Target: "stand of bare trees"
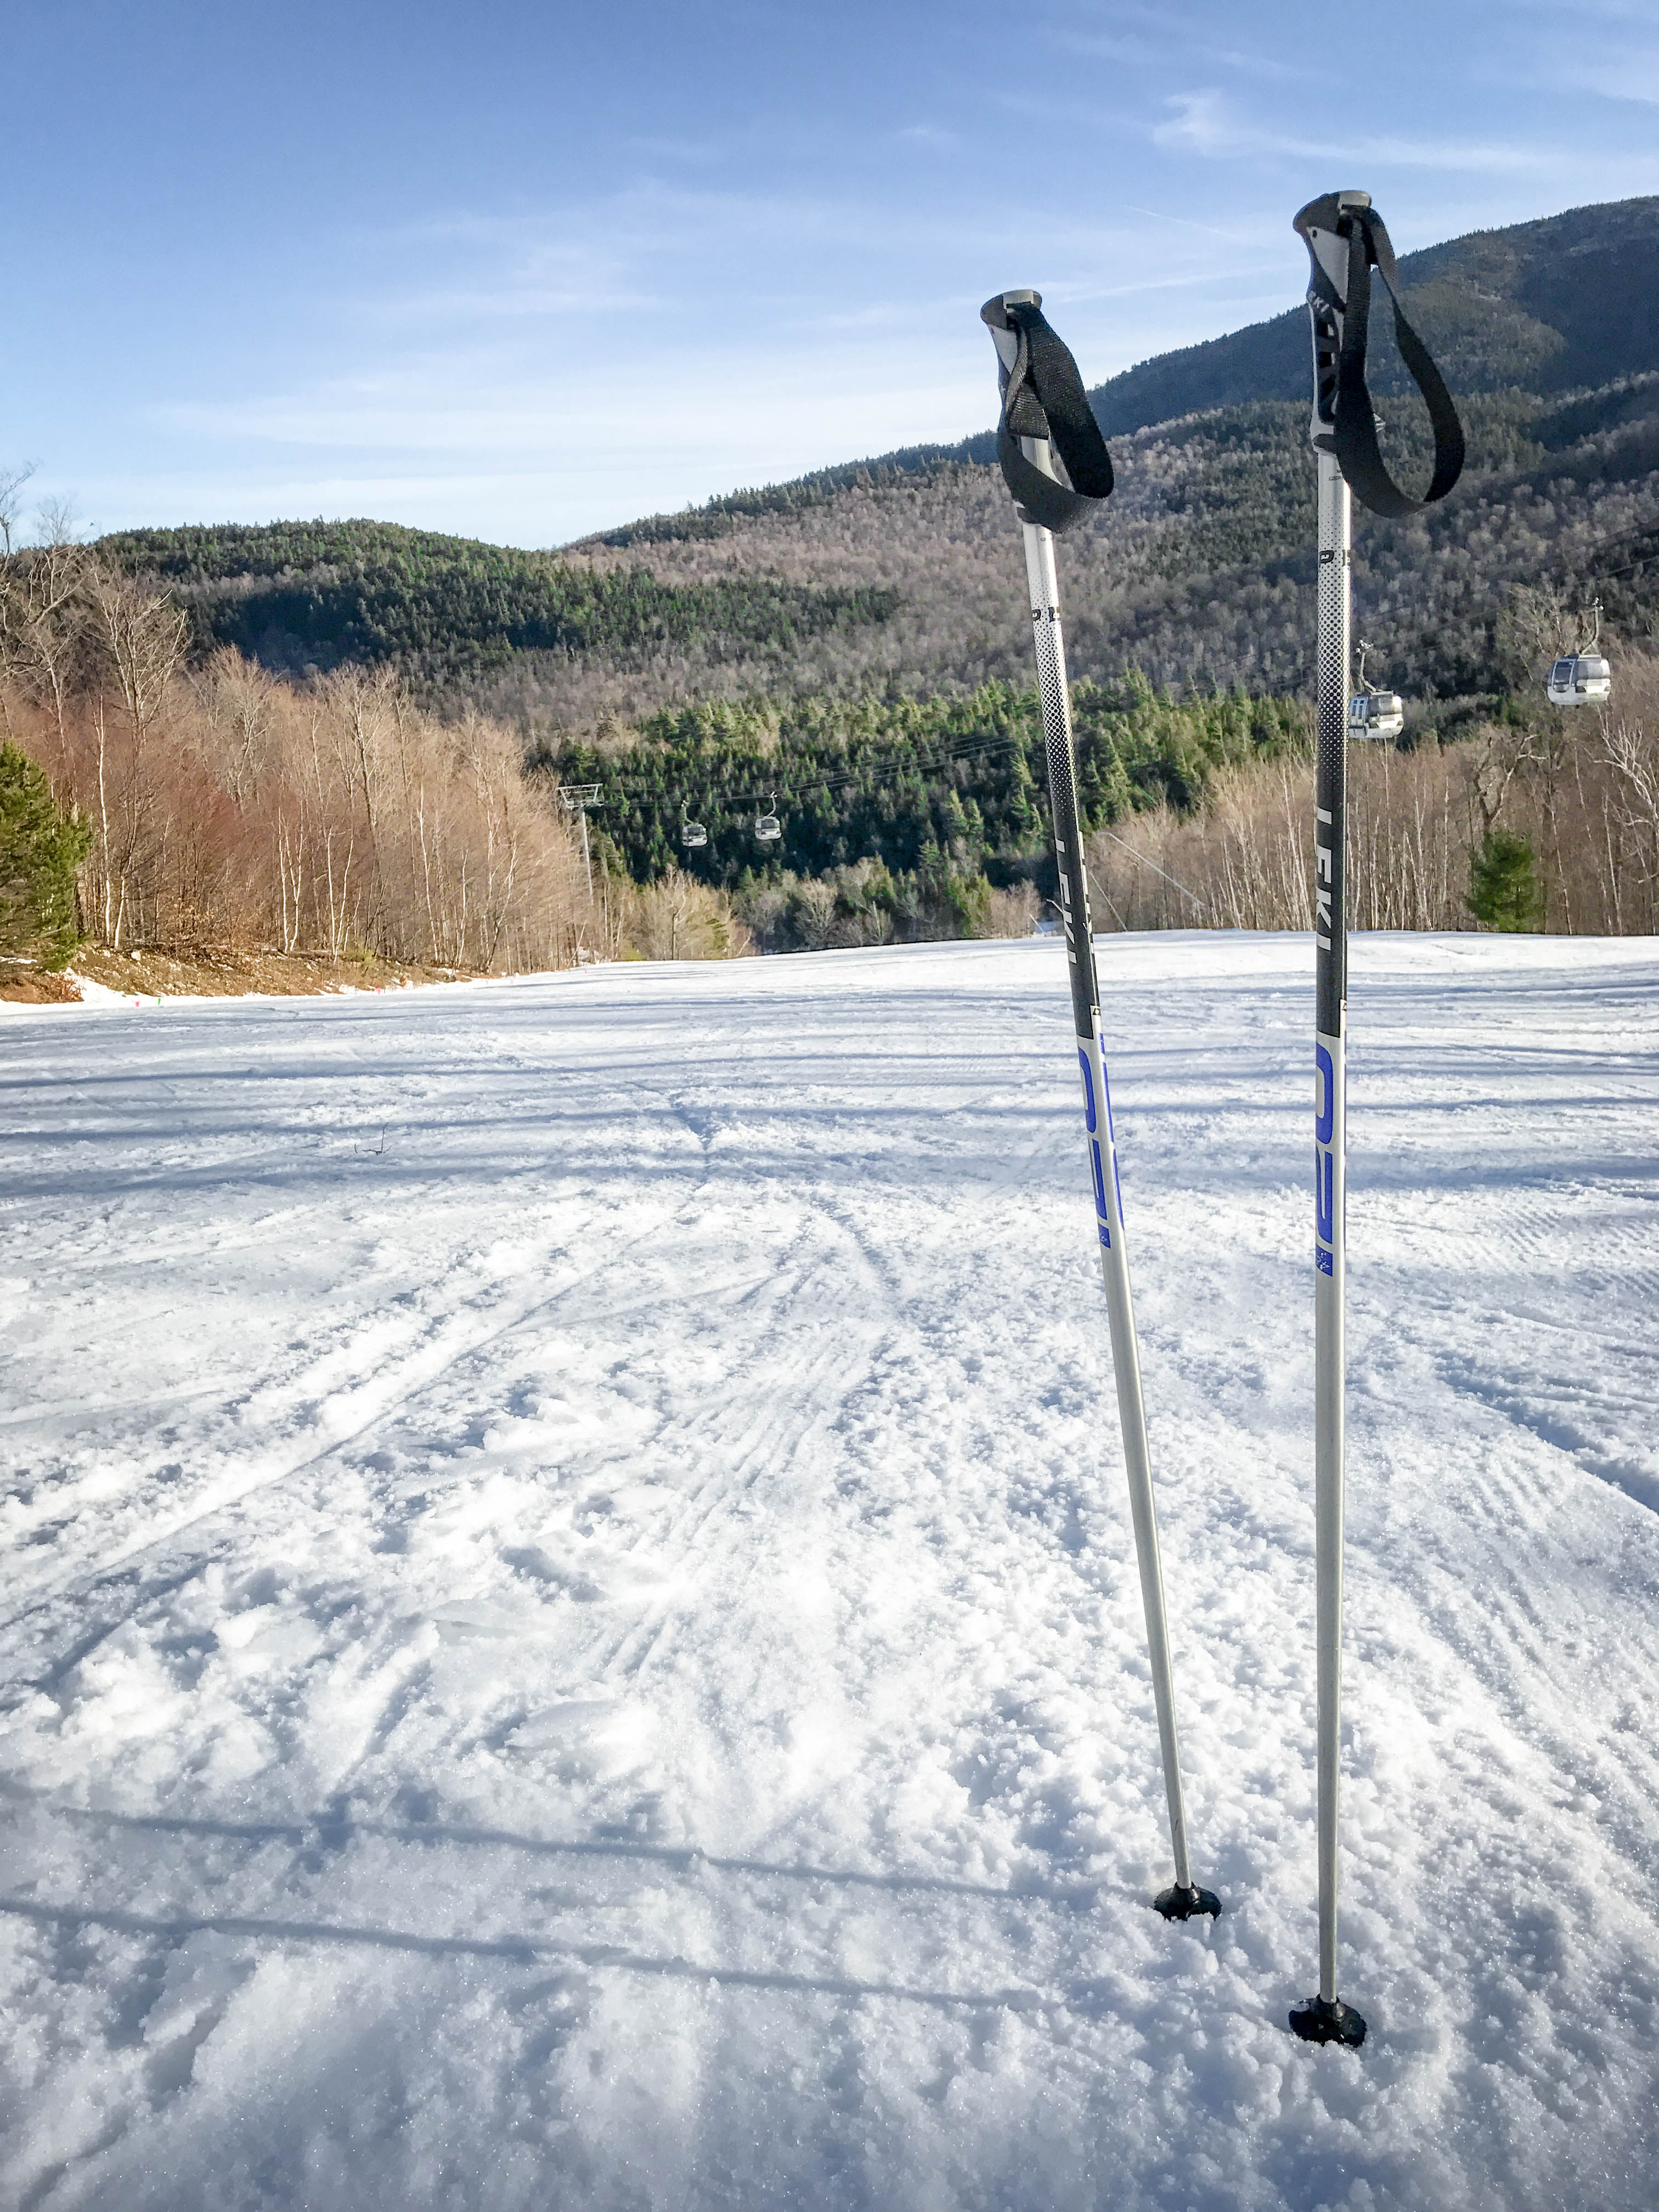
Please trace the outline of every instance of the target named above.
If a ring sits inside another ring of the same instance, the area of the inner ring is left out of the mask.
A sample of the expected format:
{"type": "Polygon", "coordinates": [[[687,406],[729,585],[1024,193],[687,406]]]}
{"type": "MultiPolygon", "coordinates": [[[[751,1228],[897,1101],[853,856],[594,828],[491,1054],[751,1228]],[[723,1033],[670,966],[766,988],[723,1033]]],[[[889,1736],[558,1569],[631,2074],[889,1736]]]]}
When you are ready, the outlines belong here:
{"type": "Polygon", "coordinates": [[[258,825],[268,932],[277,949],[342,954],[361,943],[392,958],[483,970],[564,964],[596,933],[581,864],[565,820],[522,779],[517,741],[501,727],[471,714],[456,725],[441,725],[414,706],[390,672],[348,668],[297,692],[227,651],[192,679],[182,735],[195,763],[229,797],[241,821],[258,825]]]}
{"type": "Polygon", "coordinates": [[[672,866],[663,877],[647,885],[629,886],[621,902],[611,901],[617,914],[617,946],[647,959],[720,958],[746,955],[754,950],[752,938],[723,893],[672,866]]]}
{"type": "MultiPolygon", "coordinates": [[[[1615,696],[1607,711],[1540,709],[1528,725],[1492,724],[1456,745],[1425,744],[1412,751],[1358,744],[1350,750],[1347,869],[1350,922],[1361,930],[1457,930],[1478,927],[1469,901],[1474,858],[1498,830],[1524,841],[1535,863],[1540,928],[1558,933],[1644,934],[1659,931],[1659,659],[1626,650],[1616,663],[1615,696]]],[[[1200,812],[1183,818],[1166,808],[1133,817],[1090,839],[1088,854],[1097,927],[1122,929],[1170,927],[1306,928],[1310,913],[1314,766],[1307,753],[1219,774],[1200,812]]]]}

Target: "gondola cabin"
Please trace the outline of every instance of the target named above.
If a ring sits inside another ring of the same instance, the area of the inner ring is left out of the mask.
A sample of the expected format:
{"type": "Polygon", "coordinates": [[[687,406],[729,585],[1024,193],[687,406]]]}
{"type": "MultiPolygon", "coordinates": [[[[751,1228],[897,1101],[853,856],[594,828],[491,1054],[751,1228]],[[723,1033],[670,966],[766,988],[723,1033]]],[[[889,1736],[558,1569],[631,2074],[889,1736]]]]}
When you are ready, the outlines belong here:
{"type": "Polygon", "coordinates": [[[1387,738],[1399,735],[1403,728],[1403,703],[1399,695],[1386,691],[1353,695],[1350,700],[1348,723],[1350,736],[1364,738],[1387,738]]]}
{"type": "Polygon", "coordinates": [[[688,848],[706,847],[709,840],[706,826],[698,822],[687,819],[683,821],[680,835],[683,846],[688,848]]]}
{"type": "MultiPolygon", "coordinates": [[[[781,821],[775,811],[769,811],[758,816],[755,822],[755,834],[760,842],[775,842],[781,838],[782,831],[781,821]]],[[[771,804],[775,806],[775,796],[771,804]]]]}
{"type": "Polygon", "coordinates": [[[1611,695],[1610,668],[1607,659],[1598,653],[1583,653],[1558,657],[1552,664],[1546,684],[1549,702],[1561,708],[1604,701],[1611,695]]]}

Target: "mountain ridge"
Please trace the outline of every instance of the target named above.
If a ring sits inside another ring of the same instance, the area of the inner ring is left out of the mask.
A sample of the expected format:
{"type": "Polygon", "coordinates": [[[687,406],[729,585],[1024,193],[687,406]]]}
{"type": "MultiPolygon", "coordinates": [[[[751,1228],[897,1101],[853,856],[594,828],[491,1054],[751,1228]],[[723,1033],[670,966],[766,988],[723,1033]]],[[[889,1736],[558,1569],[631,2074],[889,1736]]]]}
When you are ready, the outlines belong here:
{"type": "MultiPolygon", "coordinates": [[[[1589,204],[1517,225],[1466,233],[1400,257],[1399,270],[1413,317],[1454,389],[1472,393],[1517,387],[1547,397],[1578,386],[1591,390],[1626,375],[1659,368],[1659,195],[1589,204]],[[1550,280],[1547,252],[1571,258],[1584,298],[1602,297],[1619,272],[1626,301],[1632,289],[1630,268],[1614,270],[1618,256],[1633,263],[1637,313],[1610,327],[1600,319],[1592,346],[1582,301],[1550,280]],[[1563,319],[1553,324],[1532,310],[1547,306],[1563,319]],[[1517,296],[1486,289],[1506,277],[1517,296]]],[[[1226,406],[1273,399],[1305,400],[1310,375],[1305,307],[1300,302],[1280,313],[1208,340],[1154,356],[1086,390],[1103,434],[1120,437],[1226,406]]],[[[954,441],[919,444],[817,470],[776,485],[735,490],[684,512],[688,518],[767,511],[796,489],[837,489],[859,471],[915,472],[943,462],[993,463],[996,434],[993,427],[954,441]]],[[[1394,351],[1387,318],[1377,318],[1382,357],[1370,380],[1377,394],[1403,392],[1408,382],[1394,351]]],[[[656,525],[665,537],[679,515],[661,514],[588,534],[570,545],[628,543],[656,525]]]]}
{"type": "MultiPolygon", "coordinates": [[[[511,720],[538,744],[702,699],[967,696],[981,684],[1030,681],[1020,546],[988,430],[952,446],[903,447],[532,554],[369,523],[127,533],[103,542],[125,568],[155,577],[190,605],[203,643],[229,642],[291,673],[356,658],[393,661],[440,707],[477,705],[511,720]]],[[[1659,197],[1593,206],[1420,249],[1401,263],[1408,308],[1445,368],[1469,427],[1469,465],[1453,498],[1398,523],[1358,518],[1356,580],[1364,632],[1419,696],[1499,691],[1505,686],[1504,611],[1517,590],[1604,591],[1611,624],[1639,635],[1653,624],[1659,585],[1659,197]]],[[[1312,463],[1306,436],[1306,316],[1301,308],[1135,366],[1094,391],[1120,462],[1117,495],[1066,537],[1063,566],[1073,672],[1113,684],[1137,668],[1160,687],[1296,692],[1310,681],[1312,463]]],[[[1395,355],[1389,317],[1377,316],[1373,378],[1395,473],[1426,475],[1425,419],[1395,355]]]]}

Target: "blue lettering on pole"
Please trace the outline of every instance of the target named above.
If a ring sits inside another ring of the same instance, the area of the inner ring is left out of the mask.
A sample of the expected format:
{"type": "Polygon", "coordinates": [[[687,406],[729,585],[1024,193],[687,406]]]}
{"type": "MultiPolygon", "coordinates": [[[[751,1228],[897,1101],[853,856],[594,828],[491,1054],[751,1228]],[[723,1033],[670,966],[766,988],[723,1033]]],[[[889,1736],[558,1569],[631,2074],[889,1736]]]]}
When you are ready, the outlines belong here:
{"type": "Polygon", "coordinates": [[[1090,1148],[1093,1175],[1097,1216],[1102,1226],[1103,1236],[1109,1243],[1110,1238],[1107,1233],[1109,1224],[1100,1147],[1097,1140],[1091,1139],[1090,1148]]]}
{"type": "Polygon", "coordinates": [[[1316,1110],[1316,1141],[1322,1145],[1331,1144],[1334,1133],[1334,1079],[1333,1062],[1328,1050],[1322,1044],[1316,1044],[1316,1069],[1320,1085],[1316,1110]]]}
{"type": "Polygon", "coordinates": [[[1331,1244],[1334,1237],[1334,1163],[1329,1151],[1316,1150],[1316,1234],[1322,1243],[1331,1244]]]}
{"type": "Polygon", "coordinates": [[[1089,1053],[1085,1048],[1079,1045],[1078,1054],[1085,1087],[1086,1127],[1091,1136],[1097,1132],[1097,1110],[1089,1053]]]}
{"type": "Polygon", "coordinates": [[[1332,1251],[1327,1249],[1316,1248],[1316,1270],[1329,1275],[1334,1275],[1334,1259],[1332,1251]]]}

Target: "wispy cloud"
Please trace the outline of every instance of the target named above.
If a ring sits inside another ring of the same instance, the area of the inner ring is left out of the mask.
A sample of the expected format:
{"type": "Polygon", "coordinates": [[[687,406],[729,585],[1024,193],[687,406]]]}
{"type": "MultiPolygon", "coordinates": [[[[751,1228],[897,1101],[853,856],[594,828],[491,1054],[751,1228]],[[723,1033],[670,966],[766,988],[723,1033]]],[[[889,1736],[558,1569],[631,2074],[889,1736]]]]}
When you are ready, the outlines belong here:
{"type": "MultiPolygon", "coordinates": [[[[1147,210],[1074,202],[1050,215],[1036,239],[1024,206],[1001,195],[990,204],[970,195],[899,208],[858,195],[719,192],[653,183],[511,217],[458,213],[362,240],[362,251],[386,273],[380,285],[336,301],[336,311],[362,331],[491,334],[503,345],[524,342],[542,322],[567,343],[593,343],[598,330],[578,331],[584,319],[599,318],[636,333],[654,319],[675,318],[678,343],[693,353],[728,328],[742,328],[749,343],[785,349],[829,329],[922,327],[1000,281],[1029,281],[1035,265],[1066,268],[1088,285],[1108,266],[1127,291],[1170,277],[1171,246],[1150,243],[1147,210]],[[830,269],[858,273],[856,295],[828,280],[830,269]],[[688,270],[696,270],[695,306],[689,304],[688,270]]],[[[1260,234],[1168,219],[1199,243],[1177,251],[1178,274],[1212,273],[1227,258],[1200,241],[1233,248],[1260,234]]]]}
{"type": "Polygon", "coordinates": [[[1650,106],[1659,105],[1659,47],[1633,52],[1627,46],[1620,51],[1616,62],[1579,57],[1553,73],[1553,83],[1610,101],[1650,106]]]}
{"type": "Polygon", "coordinates": [[[1565,98],[1578,94],[1616,106],[1659,106],[1659,47],[1652,0],[1511,0],[1514,34],[1488,61],[1492,78],[1519,101],[1547,101],[1553,112],[1552,137],[1583,146],[1583,117],[1564,107],[1565,98]]]}
{"type": "Polygon", "coordinates": [[[1273,83],[1306,83],[1318,81],[1319,72],[1307,65],[1286,62],[1263,52],[1218,47],[1200,28],[1167,16],[1149,18],[1143,29],[1127,33],[1060,31],[1054,42],[1064,52],[1082,58],[1110,63],[1127,69],[1168,68],[1174,60],[1187,64],[1200,58],[1206,66],[1219,68],[1249,79],[1273,83]]]}
{"type": "Polygon", "coordinates": [[[657,136],[636,136],[622,142],[629,153],[648,160],[678,162],[705,167],[716,163],[727,156],[732,149],[727,143],[714,138],[697,139],[657,136]]]}
{"type": "Polygon", "coordinates": [[[1131,67],[1139,67],[1155,61],[1170,50],[1167,43],[1149,33],[1124,35],[1063,31],[1057,33],[1055,43],[1062,52],[1085,58],[1103,60],[1131,67]]]}
{"type": "Polygon", "coordinates": [[[1458,139],[1417,139],[1385,132],[1326,140],[1278,129],[1253,117],[1240,114],[1224,93],[1212,88],[1175,94],[1164,102],[1170,113],[1151,131],[1153,143],[1163,149],[1216,160],[1267,159],[1343,162],[1349,167],[1370,162],[1473,173],[1521,173],[1548,167],[1548,156],[1532,147],[1458,139]]]}
{"type": "Polygon", "coordinates": [[[1259,234],[1223,228],[1164,210],[1149,208],[1133,202],[1124,202],[1124,206],[1151,221],[1215,239],[1231,246],[1259,245],[1259,234]]]}

